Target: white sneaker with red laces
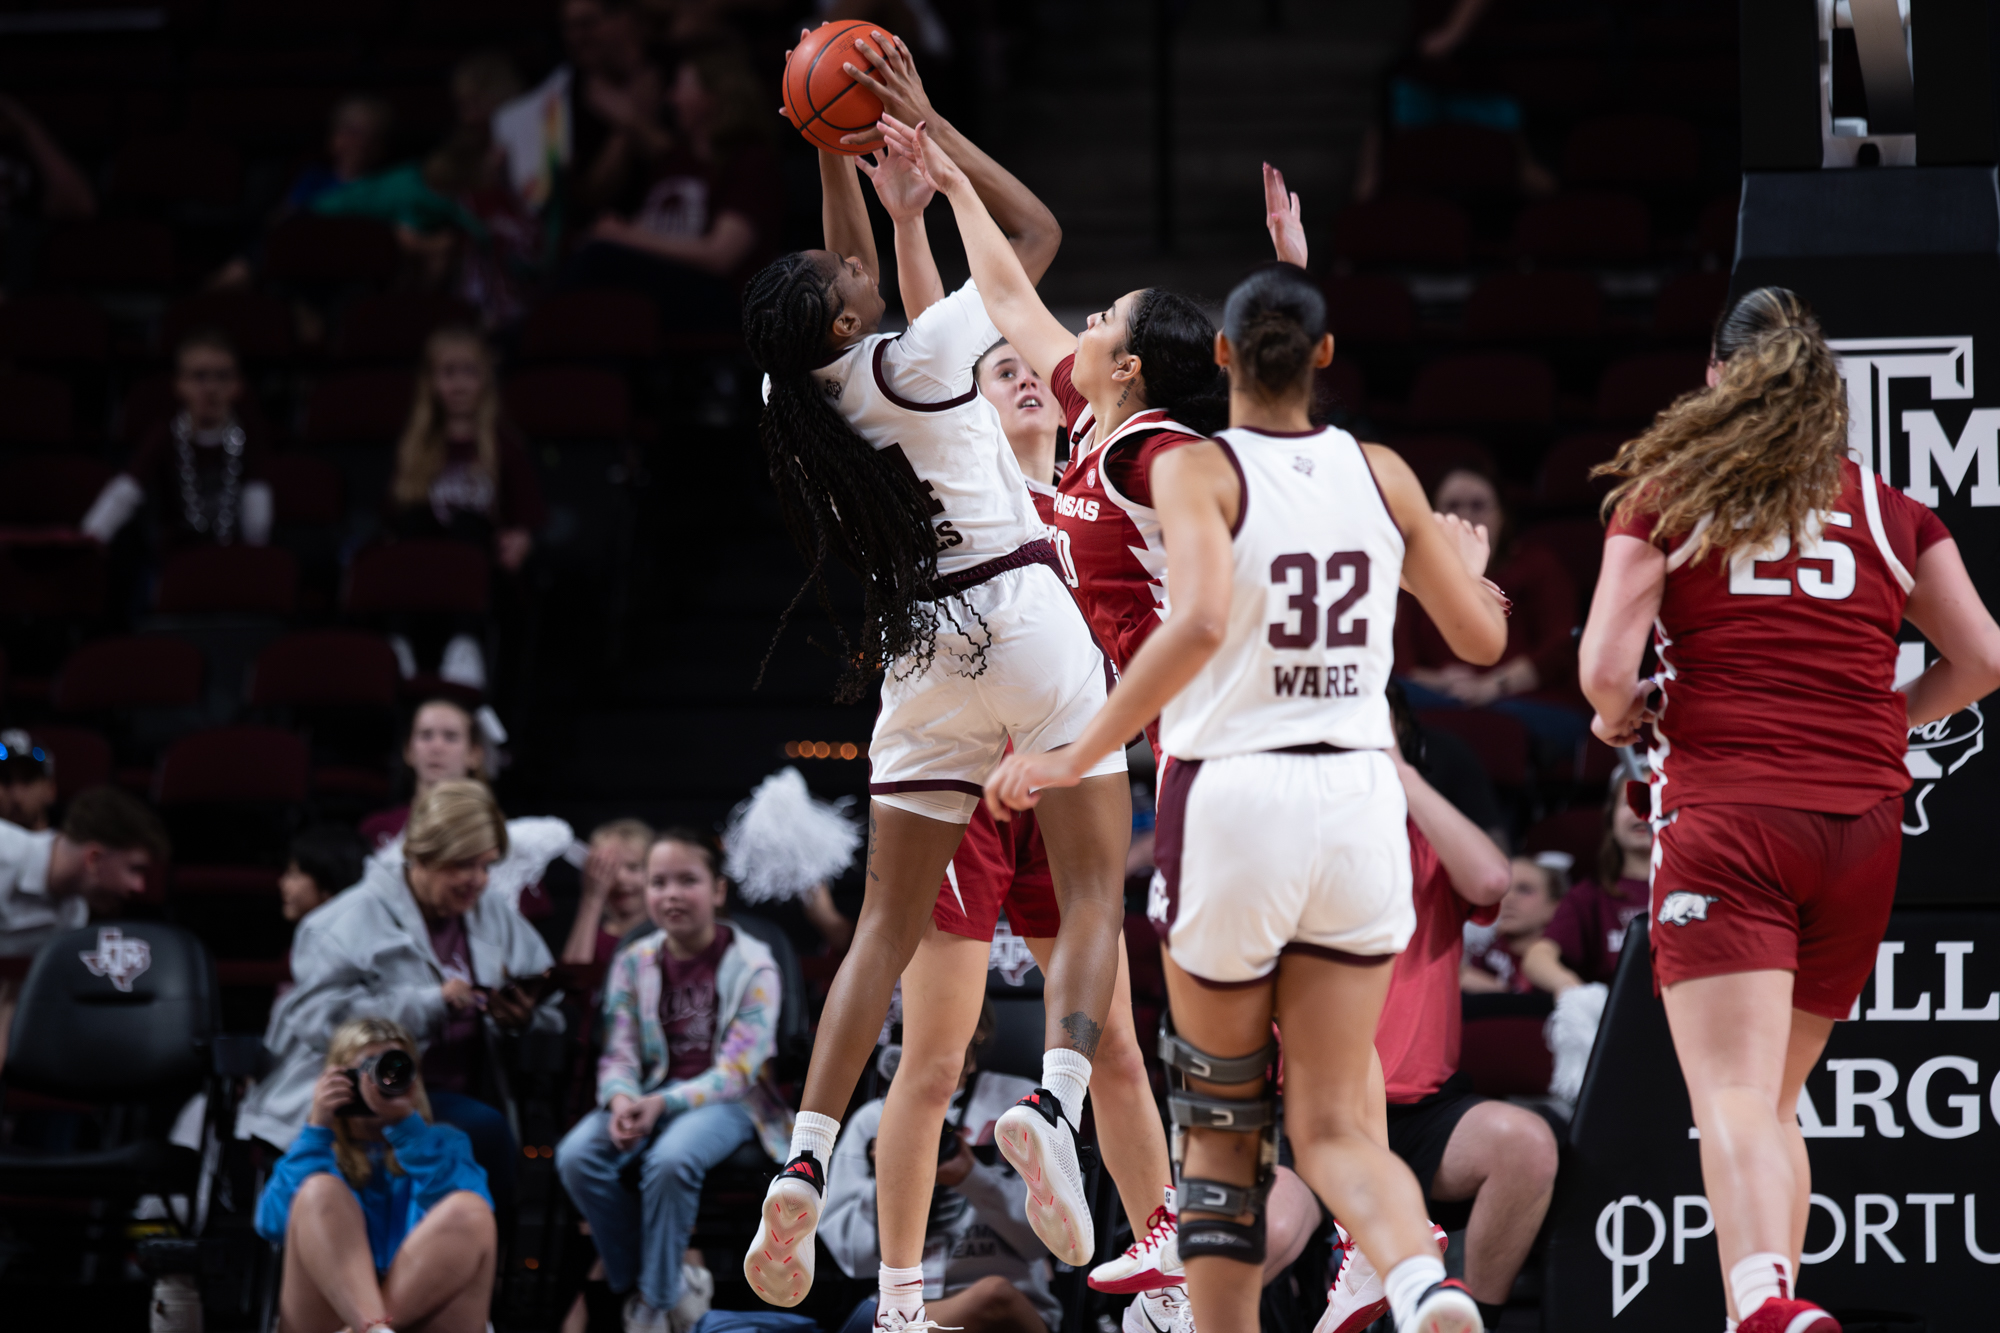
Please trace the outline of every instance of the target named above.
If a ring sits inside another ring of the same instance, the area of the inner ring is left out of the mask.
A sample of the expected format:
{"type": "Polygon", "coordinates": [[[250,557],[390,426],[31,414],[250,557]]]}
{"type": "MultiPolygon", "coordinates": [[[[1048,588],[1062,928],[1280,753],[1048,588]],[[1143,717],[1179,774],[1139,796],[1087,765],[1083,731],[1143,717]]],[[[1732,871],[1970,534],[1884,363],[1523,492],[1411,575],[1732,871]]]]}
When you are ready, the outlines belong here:
{"type": "MultiPolygon", "coordinates": [[[[1382,1277],[1337,1220],[1334,1248],[1338,1263],[1335,1277],[1329,1288],[1327,1308],[1315,1326],[1314,1333],[1359,1333],[1388,1313],[1389,1305],[1382,1277]]],[[[1444,1230],[1432,1223],[1433,1236],[1442,1252],[1448,1247],[1448,1237],[1444,1230]]]]}
{"type": "Polygon", "coordinates": [[[1172,1189],[1167,1189],[1165,1205],[1155,1210],[1149,1218],[1145,1234],[1135,1238],[1122,1254],[1094,1268],[1087,1279],[1090,1288],[1109,1293],[1133,1293],[1149,1291],[1184,1283],[1184,1272],[1178,1252],[1178,1228],[1172,1189]]]}

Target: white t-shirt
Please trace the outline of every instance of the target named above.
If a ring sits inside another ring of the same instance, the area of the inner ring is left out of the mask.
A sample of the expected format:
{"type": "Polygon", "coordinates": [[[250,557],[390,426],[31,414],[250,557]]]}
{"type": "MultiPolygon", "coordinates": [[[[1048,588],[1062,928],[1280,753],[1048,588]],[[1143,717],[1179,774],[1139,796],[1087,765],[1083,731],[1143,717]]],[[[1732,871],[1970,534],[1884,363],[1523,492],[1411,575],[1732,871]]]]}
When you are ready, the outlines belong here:
{"type": "Polygon", "coordinates": [[[32,954],[56,932],[83,927],[88,921],[88,905],[80,894],[52,899],[48,892],[47,878],[55,830],[32,832],[0,820],[0,956],[18,957],[32,954]]]}

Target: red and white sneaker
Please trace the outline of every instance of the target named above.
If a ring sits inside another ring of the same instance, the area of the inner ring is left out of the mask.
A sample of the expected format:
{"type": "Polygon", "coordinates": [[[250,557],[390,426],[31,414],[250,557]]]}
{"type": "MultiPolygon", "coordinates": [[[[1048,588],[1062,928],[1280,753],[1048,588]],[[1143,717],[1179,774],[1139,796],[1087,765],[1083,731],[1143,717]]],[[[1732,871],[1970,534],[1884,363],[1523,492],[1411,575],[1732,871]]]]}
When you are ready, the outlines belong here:
{"type": "MultiPolygon", "coordinates": [[[[1314,1333],[1359,1333],[1383,1317],[1389,1308],[1382,1277],[1337,1220],[1334,1252],[1337,1257],[1336,1275],[1329,1288],[1327,1308],[1315,1326],[1314,1333]]],[[[1432,1233],[1442,1253],[1448,1246],[1448,1235],[1433,1222],[1432,1233]]]]}
{"type": "Polygon", "coordinates": [[[1484,1333],[1483,1321],[1474,1298],[1459,1280],[1449,1278],[1430,1287],[1420,1299],[1413,1319],[1413,1328],[1406,1330],[1399,1328],[1399,1333],[1484,1333]]]}
{"type": "Polygon", "coordinates": [[[1842,1333],[1840,1324],[1829,1314],[1810,1302],[1792,1299],[1770,1298],[1737,1325],[1737,1333],[1842,1333]]]}
{"type": "Polygon", "coordinates": [[[1185,1278],[1177,1247],[1178,1229],[1177,1217],[1170,1204],[1155,1209],[1149,1219],[1146,1233],[1132,1242],[1122,1254],[1094,1268],[1086,1280],[1094,1290],[1110,1293],[1139,1293],[1182,1284],[1185,1278]]]}
{"type": "Polygon", "coordinates": [[[1038,1086],[1000,1116],[994,1131],[1001,1152],[1027,1184],[1027,1216],[1033,1230],[1058,1261],[1077,1268],[1089,1262],[1094,1249],[1094,1228],[1079,1166],[1075,1135],[1055,1093],[1038,1086]]]}
{"type": "Polygon", "coordinates": [[[760,1213],[760,1225],[743,1265],[746,1280],[761,1299],[771,1305],[790,1308],[800,1303],[810,1291],[814,1276],[816,1246],[814,1241],[825,1185],[821,1164],[808,1152],[794,1157],[770,1182],[760,1213]]]}

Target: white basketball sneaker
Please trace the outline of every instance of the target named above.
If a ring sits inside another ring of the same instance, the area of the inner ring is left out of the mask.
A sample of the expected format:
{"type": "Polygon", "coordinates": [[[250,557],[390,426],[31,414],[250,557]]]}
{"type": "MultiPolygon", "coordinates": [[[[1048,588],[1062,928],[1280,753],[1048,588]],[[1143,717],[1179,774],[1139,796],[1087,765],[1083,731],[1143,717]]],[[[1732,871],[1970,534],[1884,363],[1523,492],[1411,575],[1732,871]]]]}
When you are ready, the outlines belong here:
{"type": "Polygon", "coordinates": [[[1039,1086],[1002,1114],[994,1130],[1001,1152],[1027,1184],[1027,1220],[1057,1260],[1076,1268],[1088,1263],[1094,1250],[1094,1229],[1078,1163],[1075,1136],[1055,1094],[1039,1086]]]}
{"type": "Polygon", "coordinates": [[[819,1163],[809,1152],[794,1157],[771,1182],[760,1215],[760,1227],[744,1260],[745,1278],[760,1298],[771,1305],[789,1308],[800,1303],[810,1291],[814,1277],[816,1228],[824,1191],[824,1175],[819,1163]]]}
{"type": "Polygon", "coordinates": [[[962,1327],[940,1325],[928,1317],[926,1308],[920,1305],[914,1314],[906,1315],[899,1311],[884,1308],[878,1304],[873,1326],[877,1333],[920,1333],[925,1330],[932,1330],[941,1333],[963,1333],[962,1327]]]}
{"type": "Polygon", "coordinates": [[[1177,1249],[1178,1230],[1177,1215],[1172,1211],[1171,1189],[1168,1204],[1154,1210],[1149,1219],[1145,1234],[1135,1238],[1122,1254],[1094,1268],[1087,1278],[1090,1288],[1109,1293],[1133,1293],[1150,1291],[1184,1283],[1184,1272],[1177,1249]]]}
{"type": "MultiPolygon", "coordinates": [[[[1389,1305],[1382,1276],[1337,1220],[1334,1253],[1339,1257],[1336,1275],[1329,1289],[1327,1307],[1315,1326],[1314,1333],[1359,1333],[1388,1313],[1389,1305]]],[[[1432,1231],[1442,1253],[1448,1246],[1448,1235],[1433,1223],[1432,1231]]]]}
{"type": "Polygon", "coordinates": [[[1122,1318],[1122,1333],[1194,1333],[1192,1311],[1183,1286],[1169,1286],[1156,1291],[1139,1293],[1127,1307],[1122,1318]]]}

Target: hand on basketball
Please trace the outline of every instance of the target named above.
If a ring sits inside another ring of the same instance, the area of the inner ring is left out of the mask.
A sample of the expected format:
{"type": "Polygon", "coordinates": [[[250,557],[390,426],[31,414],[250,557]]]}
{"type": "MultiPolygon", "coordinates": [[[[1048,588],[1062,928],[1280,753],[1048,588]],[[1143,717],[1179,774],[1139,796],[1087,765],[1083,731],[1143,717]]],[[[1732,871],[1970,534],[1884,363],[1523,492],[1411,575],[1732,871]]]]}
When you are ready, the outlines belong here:
{"type": "Polygon", "coordinates": [[[1592,715],[1591,731],[1601,740],[1614,747],[1637,744],[1641,728],[1656,721],[1658,716],[1649,701],[1658,687],[1649,677],[1635,681],[1623,715],[1609,720],[1600,713],[1592,715]]]}
{"type": "Polygon", "coordinates": [[[1272,238],[1276,257],[1279,261],[1294,264],[1302,268],[1307,264],[1308,248],[1303,227],[1298,195],[1287,191],[1283,173],[1267,162],[1262,165],[1267,226],[1272,238]]]}
{"type": "Polygon", "coordinates": [[[949,156],[927,133],[927,123],[920,121],[911,126],[886,113],[880,123],[886,147],[891,154],[899,154],[921,165],[922,172],[935,190],[946,193],[968,181],[963,172],[949,156]]]}
{"type": "MultiPolygon", "coordinates": [[[[916,124],[931,117],[933,113],[908,47],[900,37],[891,38],[874,31],[872,40],[857,37],[855,47],[868,57],[872,70],[865,70],[850,62],[843,65],[843,70],[859,84],[874,92],[881,102],[885,113],[907,124],[916,124]]],[[[874,128],[841,136],[842,144],[863,145],[877,142],[884,136],[880,125],[874,128]]]]}
{"type": "Polygon", "coordinates": [[[876,154],[856,158],[856,166],[870,179],[885,210],[893,220],[901,221],[920,216],[936,194],[936,188],[920,161],[897,150],[895,145],[887,142],[876,154]]]}
{"type": "Polygon", "coordinates": [[[1048,788],[1077,786],[1083,777],[1075,762],[1077,750],[1072,746],[1059,750],[1025,755],[1017,752],[1007,755],[985,783],[985,799],[989,812],[996,820],[1007,821],[1014,810],[1032,809],[1039,802],[1042,792],[1048,788]]]}

